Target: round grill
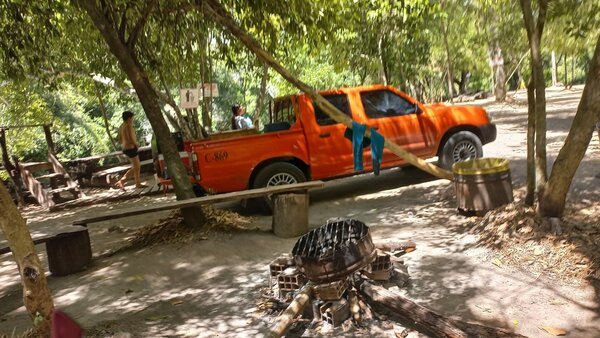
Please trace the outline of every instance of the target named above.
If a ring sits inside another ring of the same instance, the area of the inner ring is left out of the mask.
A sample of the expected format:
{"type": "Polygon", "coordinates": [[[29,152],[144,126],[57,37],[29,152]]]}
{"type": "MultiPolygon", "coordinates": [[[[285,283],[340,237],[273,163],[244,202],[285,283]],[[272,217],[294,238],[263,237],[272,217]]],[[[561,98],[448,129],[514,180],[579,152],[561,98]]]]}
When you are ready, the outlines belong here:
{"type": "Polygon", "coordinates": [[[322,283],[338,280],[349,275],[370,263],[374,260],[376,253],[368,227],[360,221],[352,219],[335,219],[320,227],[311,231],[298,239],[292,251],[297,268],[311,281],[322,283]]]}

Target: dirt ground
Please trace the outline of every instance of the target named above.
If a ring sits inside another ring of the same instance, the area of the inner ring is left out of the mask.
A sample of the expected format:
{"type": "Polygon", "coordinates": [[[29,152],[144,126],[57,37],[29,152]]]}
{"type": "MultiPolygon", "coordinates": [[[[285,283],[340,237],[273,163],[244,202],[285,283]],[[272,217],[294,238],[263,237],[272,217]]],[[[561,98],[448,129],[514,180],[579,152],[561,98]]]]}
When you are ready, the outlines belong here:
{"type": "MultiPolygon", "coordinates": [[[[310,226],[317,227],[332,217],[349,217],[359,219],[371,227],[374,240],[413,239],[418,249],[404,257],[410,276],[409,285],[398,292],[417,302],[449,317],[507,329],[531,337],[552,337],[540,327],[549,326],[566,329],[568,337],[600,337],[600,286],[598,282],[549,278],[546,272],[534,273],[519,265],[498,262],[497,251],[479,244],[477,233],[470,232],[467,226],[475,220],[458,215],[451,182],[436,179],[415,169],[396,169],[383,172],[380,176],[364,175],[327,182],[325,189],[311,193],[310,226]]],[[[270,233],[270,216],[252,215],[251,231],[211,231],[206,238],[184,243],[159,245],[109,256],[105,253],[124,245],[133,230],[166,216],[168,211],[89,225],[94,256],[93,265],[84,272],[64,277],[48,277],[56,306],[69,314],[85,328],[90,336],[109,337],[130,333],[134,337],[258,337],[273,319],[258,312],[257,302],[262,289],[268,286],[268,265],[271,260],[292,249],[296,239],[281,239],[270,233]]],[[[526,96],[524,92],[514,93],[512,103],[496,104],[488,100],[475,103],[485,105],[498,128],[498,140],[484,147],[484,156],[509,158],[516,199],[522,197],[525,178],[526,152],[525,142],[526,96]]],[[[0,331],[9,335],[27,330],[31,324],[22,304],[22,297],[16,266],[10,254],[0,257],[0,331]]],[[[567,91],[560,88],[548,88],[548,155],[550,167],[567,133],[583,88],[577,87],[567,91]]],[[[600,152],[598,139],[595,135],[571,187],[569,200],[583,205],[581,212],[600,205],[599,179],[593,177],[600,172],[600,152]]],[[[167,195],[123,202],[118,204],[100,205],[51,213],[32,207],[24,213],[31,228],[49,227],[104,210],[151,204],[158,200],[175,198],[167,195]]],[[[348,336],[396,337],[405,324],[381,319],[363,331],[326,331],[322,336],[348,336]]],[[[236,202],[218,206],[247,214],[236,202]]],[[[44,246],[38,246],[41,258],[45,261],[44,246]]]]}

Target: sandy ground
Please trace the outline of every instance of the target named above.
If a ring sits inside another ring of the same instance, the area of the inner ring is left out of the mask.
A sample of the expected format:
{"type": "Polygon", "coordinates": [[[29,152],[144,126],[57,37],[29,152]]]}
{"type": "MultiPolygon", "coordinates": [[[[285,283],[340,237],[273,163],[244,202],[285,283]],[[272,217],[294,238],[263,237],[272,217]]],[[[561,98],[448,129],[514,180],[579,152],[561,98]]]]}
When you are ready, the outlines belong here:
{"type": "MultiPolygon", "coordinates": [[[[311,194],[310,225],[315,228],[331,217],[354,217],[371,226],[374,240],[411,239],[417,243],[418,250],[405,256],[410,275],[409,285],[400,291],[406,296],[445,315],[455,318],[503,328],[531,337],[552,337],[539,327],[548,326],[566,328],[568,337],[600,337],[600,308],[598,297],[600,286],[588,283],[577,286],[562,285],[541,275],[532,275],[515,267],[492,264],[492,251],[476,244],[477,235],[465,231],[466,218],[457,214],[451,182],[436,179],[415,169],[403,170],[387,170],[379,176],[365,175],[328,182],[325,188],[311,194]]],[[[136,337],[176,336],[189,337],[258,337],[271,319],[258,313],[256,303],[261,289],[268,285],[268,263],[282,253],[291,251],[296,239],[279,239],[270,232],[270,217],[253,215],[257,231],[214,232],[205,240],[184,244],[162,245],[107,257],[101,254],[123,244],[131,230],[157,220],[168,213],[163,212],[90,225],[92,248],[95,258],[91,267],[84,272],[60,278],[49,276],[48,280],[56,305],[98,336],[110,337],[119,332],[130,332],[136,337]],[[125,228],[125,232],[107,231],[115,224],[125,228]]],[[[486,106],[498,128],[498,141],[484,147],[485,156],[510,158],[514,189],[521,189],[525,180],[525,136],[526,114],[525,93],[519,92],[514,96],[516,103],[499,105],[488,101],[476,102],[486,106]]],[[[3,255],[0,259],[0,333],[22,332],[31,325],[23,306],[17,270],[11,255],[3,255]]],[[[570,90],[548,89],[548,154],[550,166],[568,131],[582,88],[570,90]]],[[[598,139],[594,137],[575,179],[569,198],[598,204],[600,179],[593,178],[600,170],[600,154],[598,139]]],[[[65,224],[74,218],[104,210],[150,204],[159,199],[174,198],[170,195],[107,205],[98,205],[49,214],[39,209],[25,212],[31,228],[65,224]]],[[[398,325],[387,323],[369,329],[372,337],[395,337],[398,325]]],[[[354,337],[356,332],[338,332],[328,335],[354,337]]],[[[244,212],[239,205],[231,203],[220,206],[244,212]]],[[[44,261],[44,246],[37,246],[44,261]]]]}

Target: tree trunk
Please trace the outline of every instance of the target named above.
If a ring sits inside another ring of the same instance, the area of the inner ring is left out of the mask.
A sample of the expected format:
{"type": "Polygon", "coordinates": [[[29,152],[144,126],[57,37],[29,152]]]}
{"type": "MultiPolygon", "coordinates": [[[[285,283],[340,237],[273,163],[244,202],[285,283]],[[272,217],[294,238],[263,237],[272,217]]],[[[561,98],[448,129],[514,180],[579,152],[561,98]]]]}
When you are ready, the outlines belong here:
{"type": "Polygon", "coordinates": [[[551,58],[552,76],[552,85],[554,88],[557,84],[557,68],[555,52],[553,50],[551,53],[551,58]]]}
{"type": "Polygon", "coordinates": [[[448,74],[447,80],[449,93],[449,97],[451,104],[453,101],[454,94],[453,85],[453,78],[452,67],[451,54],[448,41],[448,31],[449,21],[447,18],[443,24],[442,31],[443,41],[446,53],[447,59],[447,76],[448,74]]]}
{"type": "Polygon", "coordinates": [[[567,88],[568,86],[568,75],[567,58],[567,54],[565,54],[564,57],[564,87],[567,88]]]}
{"type": "Polygon", "coordinates": [[[545,90],[545,84],[541,54],[541,38],[545,21],[545,17],[548,4],[546,0],[540,0],[537,20],[534,20],[530,0],[520,0],[521,7],[528,38],[531,56],[532,77],[535,89],[535,110],[536,114],[535,123],[535,156],[536,178],[536,186],[539,193],[544,187],[547,179],[546,160],[546,113],[545,90]]]}
{"type": "MultiPolygon", "coordinates": [[[[112,8],[105,7],[99,8],[95,0],[78,0],[80,5],[87,13],[101,34],[135,89],[142,106],[157,138],[157,142],[164,156],[167,169],[172,181],[178,201],[195,197],[194,193],[185,168],[167,125],[162,115],[159,103],[160,99],[156,91],[150,82],[142,66],[137,59],[135,47],[131,41],[131,36],[127,40],[116,28],[111,21],[110,17],[122,17],[116,13],[110,13],[112,8]]],[[[201,225],[205,221],[202,208],[194,208],[194,212],[187,212],[183,209],[184,219],[188,225],[201,225]]]]}
{"type": "Polygon", "coordinates": [[[102,113],[105,130],[113,147],[114,152],[120,148],[118,144],[114,138],[110,130],[110,126],[108,120],[106,108],[102,96],[99,86],[97,82],[94,82],[95,91],[98,98],[101,112],[102,113]]]}
{"type": "Polygon", "coordinates": [[[51,327],[51,317],[54,305],[51,296],[47,283],[44,270],[37,255],[36,251],[25,221],[22,217],[3,184],[0,184],[0,226],[5,237],[8,242],[14,258],[17,263],[23,286],[23,299],[25,307],[34,323],[34,327],[39,337],[50,337],[51,327]]]}
{"type": "Polygon", "coordinates": [[[377,44],[378,50],[377,49],[379,62],[380,71],[380,75],[381,81],[384,85],[388,85],[388,75],[386,70],[385,59],[383,53],[384,45],[383,47],[384,33],[382,32],[381,31],[378,40],[378,46],[377,44]]]}
{"type": "MultiPolygon", "coordinates": [[[[281,74],[283,78],[311,97],[314,102],[329,116],[337,122],[344,124],[347,128],[352,128],[352,119],[343,113],[315,91],[308,85],[291,75],[290,72],[280,65],[267,51],[262,48],[257,41],[239,27],[229,13],[215,0],[206,0],[202,2],[202,9],[207,16],[225,27],[263,61],[270,65],[274,70],[281,74]]],[[[385,138],[384,144],[391,152],[404,159],[409,163],[439,178],[453,180],[453,174],[449,171],[443,169],[429,163],[407,151],[385,138]]],[[[365,136],[369,138],[371,137],[370,129],[367,128],[365,136]]]]}
{"type": "Polygon", "coordinates": [[[539,214],[544,217],[561,217],[564,212],[566,197],[576,171],[585,154],[590,141],[593,136],[596,122],[600,120],[600,75],[600,35],[596,45],[594,55],[586,76],[586,82],[578,108],[568,135],[564,144],[560,151],[552,169],[550,177],[539,199],[539,214]]]}
{"type": "MultiPolygon", "coordinates": [[[[210,46],[208,42],[208,32],[204,32],[206,33],[201,34],[200,43],[200,75],[202,84],[210,82],[210,75],[211,71],[209,63],[209,57],[208,53],[210,46]]],[[[212,131],[212,121],[210,113],[210,108],[212,104],[212,97],[205,96],[204,89],[203,85],[200,95],[202,96],[202,108],[201,112],[203,125],[209,129],[209,131],[212,131]]]]}
{"type": "Polygon", "coordinates": [[[527,86],[528,112],[527,141],[527,169],[526,191],[525,204],[529,206],[533,206],[535,199],[535,183],[536,181],[535,160],[535,90],[533,84],[533,80],[530,80],[527,86]]]}
{"type": "Polygon", "coordinates": [[[495,98],[497,102],[503,102],[506,98],[506,76],[503,63],[496,65],[495,75],[495,79],[496,78],[494,91],[495,95],[495,98]]]}
{"type": "Polygon", "coordinates": [[[256,107],[255,111],[253,115],[253,122],[255,126],[259,125],[260,118],[260,114],[264,106],[268,76],[268,65],[265,63],[263,63],[261,80],[259,94],[257,98],[256,107]]]}

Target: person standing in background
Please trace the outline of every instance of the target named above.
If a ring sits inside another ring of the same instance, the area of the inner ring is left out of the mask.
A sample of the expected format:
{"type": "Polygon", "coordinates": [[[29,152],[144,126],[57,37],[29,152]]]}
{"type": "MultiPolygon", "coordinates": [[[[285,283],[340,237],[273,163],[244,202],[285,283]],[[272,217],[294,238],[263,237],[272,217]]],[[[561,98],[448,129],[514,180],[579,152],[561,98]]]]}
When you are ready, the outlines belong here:
{"type": "Polygon", "coordinates": [[[132,166],[116,183],[116,186],[123,191],[125,190],[124,186],[129,177],[133,176],[136,188],[144,188],[145,186],[141,184],[140,171],[140,161],[138,153],[138,146],[137,139],[133,125],[133,121],[134,113],[130,111],[124,111],[122,115],[123,122],[118,131],[118,139],[121,144],[123,153],[128,156],[132,166]]]}

